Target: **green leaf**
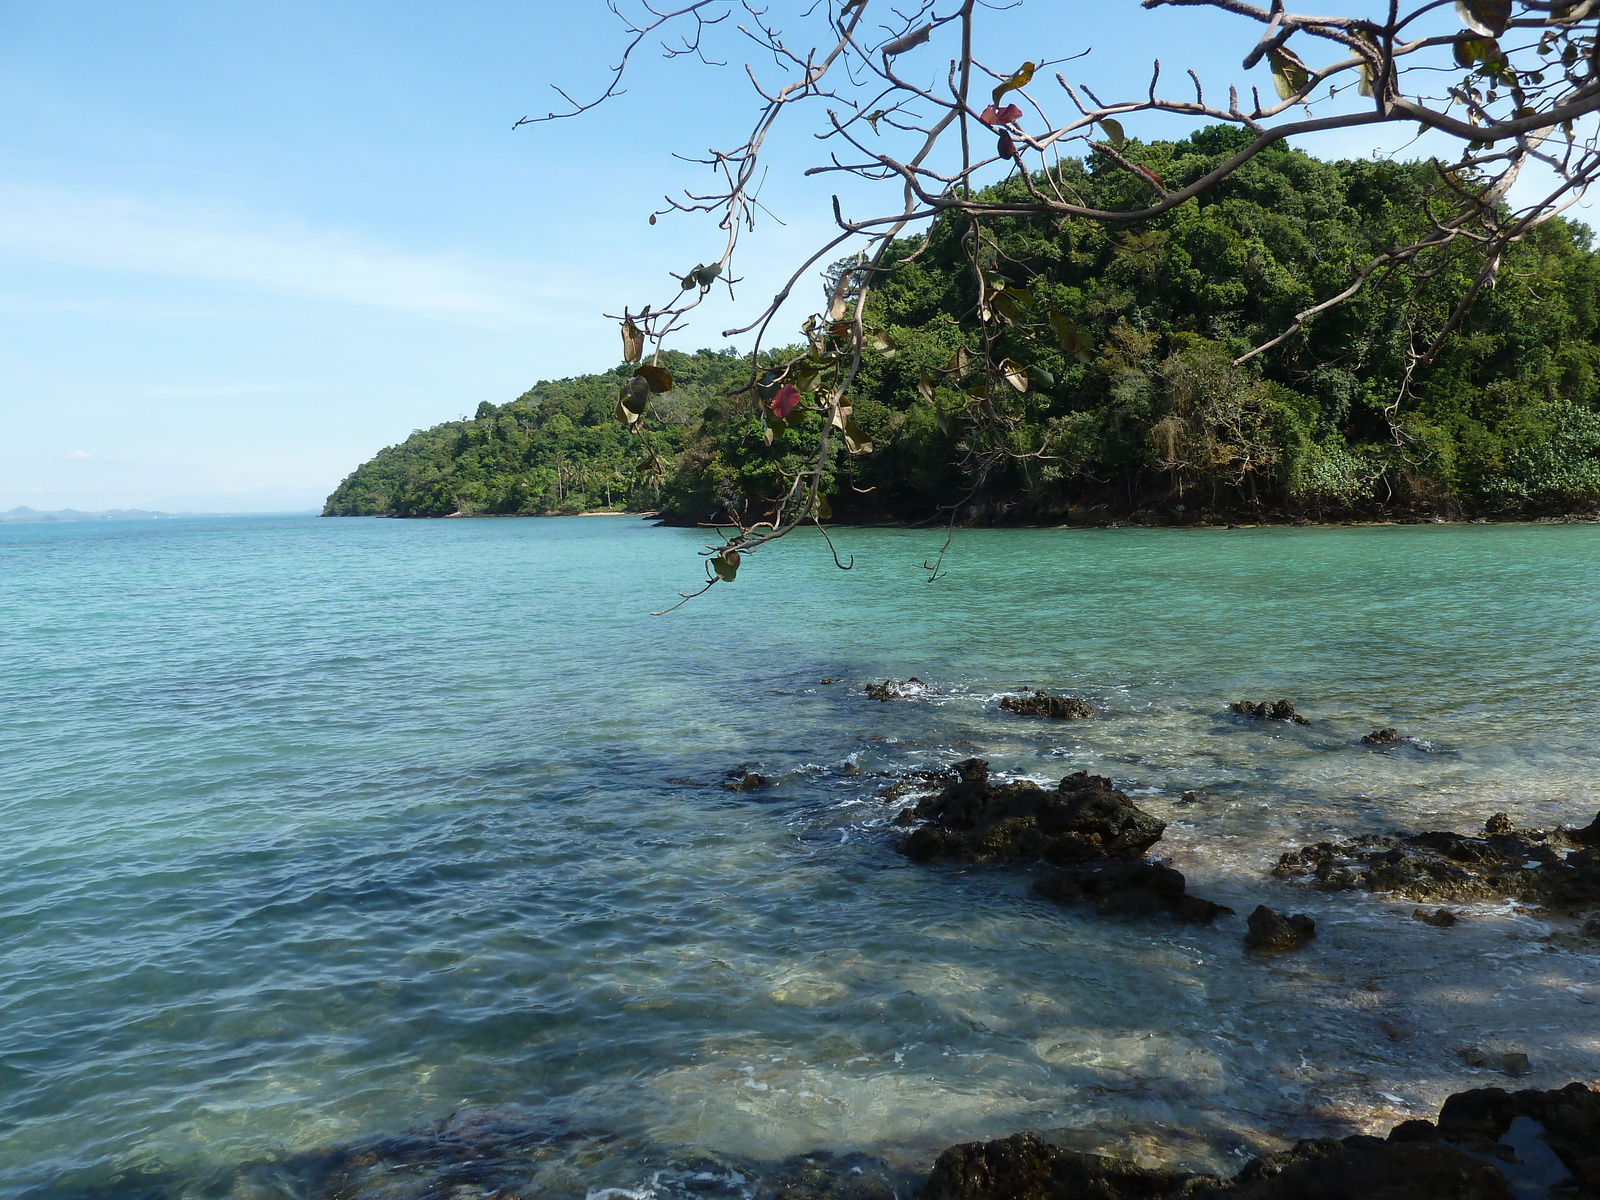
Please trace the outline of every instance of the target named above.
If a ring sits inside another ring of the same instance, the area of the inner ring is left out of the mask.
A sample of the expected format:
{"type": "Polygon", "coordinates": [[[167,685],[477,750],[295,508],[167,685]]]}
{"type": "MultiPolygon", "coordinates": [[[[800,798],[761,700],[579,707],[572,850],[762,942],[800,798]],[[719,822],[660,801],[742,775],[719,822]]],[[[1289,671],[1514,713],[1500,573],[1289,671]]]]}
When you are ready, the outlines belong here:
{"type": "Polygon", "coordinates": [[[1455,7],[1458,16],[1464,25],[1478,34],[1497,39],[1506,29],[1512,16],[1512,0],[1456,0],[1455,7]]]}
{"type": "Polygon", "coordinates": [[[695,281],[700,287],[710,287],[714,280],[721,274],[722,268],[721,263],[707,265],[699,265],[692,274],[695,281]]]}
{"type": "Polygon", "coordinates": [[[1041,366],[1033,365],[1028,367],[1027,374],[1031,386],[1036,389],[1049,389],[1055,386],[1055,378],[1053,374],[1041,366]]]}
{"type": "Polygon", "coordinates": [[[773,444],[776,438],[782,435],[787,430],[787,423],[775,414],[769,411],[764,414],[764,423],[763,434],[765,442],[769,446],[773,444]]]}
{"type": "Polygon", "coordinates": [[[635,376],[644,380],[651,392],[656,393],[663,393],[671,390],[673,386],[673,377],[668,369],[655,365],[646,364],[636,367],[635,376]]]}
{"type": "Polygon", "coordinates": [[[882,53],[892,58],[928,41],[932,31],[932,25],[924,25],[882,46],[882,53]]]}
{"type": "Polygon", "coordinates": [[[1462,36],[1456,39],[1453,49],[1456,64],[1463,68],[1471,68],[1475,63],[1499,61],[1504,56],[1494,38],[1462,36]]]}
{"type": "Polygon", "coordinates": [[[736,550],[726,549],[711,558],[710,561],[718,579],[724,582],[734,582],[742,558],[736,550]]]}
{"type": "Polygon", "coordinates": [[[847,450],[851,453],[870,453],[873,448],[872,439],[851,419],[845,419],[843,430],[847,450]]]}
{"type": "Polygon", "coordinates": [[[1048,315],[1048,320],[1062,350],[1086,364],[1092,360],[1093,342],[1075,324],[1066,314],[1053,310],[1048,315]]]}
{"type": "Polygon", "coordinates": [[[1299,94],[1310,82],[1310,70],[1300,58],[1285,47],[1280,46],[1269,51],[1269,59],[1275,89],[1280,99],[1288,100],[1299,94]]]}
{"type": "Polygon", "coordinates": [[[884,359],[893,359],[898,352],[898,344],[888,334],[881,332],[872,332],[868,338],[868,345],[884,359]]]}
{"type": "Polygon", "coordinates": [[[1101,118],[1099,123],[1108,141],[1116,148],[1120,149],[1126,143],[1126,136],[1122,126],[1117,120],[1110,118],[1101,118]]]}
{"type": "Polygon", "coordinates": [[[995,291],[989,298],[989,304],[995,314],[999,315],[1001,319],[1012,325],[1022,325],[1026,319],[1023,307],[1010,291],[995,291]]]}

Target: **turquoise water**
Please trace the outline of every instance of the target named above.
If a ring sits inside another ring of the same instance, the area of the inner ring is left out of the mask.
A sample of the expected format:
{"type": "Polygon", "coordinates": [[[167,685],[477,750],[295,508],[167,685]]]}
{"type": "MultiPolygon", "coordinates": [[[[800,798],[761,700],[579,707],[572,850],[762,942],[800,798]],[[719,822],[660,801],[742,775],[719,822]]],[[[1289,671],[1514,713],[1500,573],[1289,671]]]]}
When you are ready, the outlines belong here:
{"type": "Polygon", "coordinates": [[[857,569],[839,573],[819,543],[797,539],[750,562],[738,582],[663,618],[648,616],[697,579],[699,534],[621,518],[414,522],[274,518],[0,527],[0,1189],[39,1196],[315,1195],[318,1154],[482,1109],[520,1128],[582,1129],[591,1140],[526,1155],[527,1195],[674,1195],[671,1154],[753,1164],[819,1148],[858,1148],[910,1170],[948,1142],[1033,1127],[1197,1166],[1224,1166],[1281,1138],[1382,1126],[1498,1076],[1464,1066],[1461,1045],[1528,1052],[1537,1086],[1600,1077],[1600,955],[1543,913],[1485,905],[1451,931],[1412,922],[1408,903],[1307,891],[1266,874],[1281,850],[1327,834],[1474,824],[1503,809],[1521,824],[1584,823],[1600,808],[1600,527],[1587,525],[1215,530],[981,531],[958,533],[946,577],[930,584],[918,566],[941,539],[925,531],[842,530],[857,569]],[[1160,846],[1202,893],[1245,911],[1259,901],[1315,914],[1321,935],[1308,952],[1260,962],[1242,954],[1239,917],[1206,930],[1063,910],[1031,897],[1020,874],[914,867],[893,852],[883,791],[906,773],[977,753],[1003,771],[1050,779],[1083,766],[1108,775],[1172,825],[1160,846]],[[1065,726],[1006,717],[996,699],[1026,683],[1088,696],[1101,716],[1065,726]],[[1261,726],[1224,712],[1237,697],[1293,698],[1312,726],[1261,726]],[[878,704],[861,685],[914,674],[930,694],[878,704]],[[714,786],[739,766],[778,780],[748,795],[714,786]],[[1379,724],[1420,739],[1395,748],[1358,745],[1379,724]]]}

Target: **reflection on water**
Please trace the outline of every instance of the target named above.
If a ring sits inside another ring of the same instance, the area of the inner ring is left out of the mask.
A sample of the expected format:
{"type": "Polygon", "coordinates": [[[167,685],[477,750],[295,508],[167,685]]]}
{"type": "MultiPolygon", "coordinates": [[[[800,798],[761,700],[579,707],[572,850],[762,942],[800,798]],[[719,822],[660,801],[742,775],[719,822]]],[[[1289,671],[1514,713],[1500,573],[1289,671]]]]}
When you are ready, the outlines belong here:
{"type": "Polygon", "coordinates": [[[923,584],[918,533],[846,531],[861,566],[845,575],[800,544],[753,563],[737,584],[662,620],[643,615],[693,576],[695,535],[624,520],[405,523],[306,519],[0,529],[0,800],[9,836],[0,848],[0,1187],[53,1194],[325,1195],[335,1171],[352,1187],[399,1193],[491,1170],[494,1188],[579,1197],[591,1189],[737,1195],[838,1171],[809,1153],[851,1154],[840,1178],[894,1180],[949,1142],[1032,1128],[1058,1131],[1080,1148],[1128,1146],[1148,1159],[1222,1171],[1287,1137],[1385,1126],[1506,1075],[1465,1063],[1462,1048],[1528,1054],[1527,1087],[1600,1077],[1600,954],[1567,923],[1508,905],[1469,906],[1449,930],[1411,920],[1412,903],[1309,890],[1267,875],[1282,850],[1331,835],[1474,825],[1503,810],[1521,825],[1587,822],[1597,811],[1600,529],[1582,526],[1200,531],[994,531],[960,535],[950,578],[923,584]],[[1243,952],[1241,916],[1207,928],[1063,909],[1031,896],[1024,872],[913,866],[892,851],[890,784],[977,753],[1009,775],[1107,774],[1170,827],[1158,847],[1204,896],[1246,913],[1259,902],[1314,915],[1319,936],[1305,952],[1263,959],[1243,952]],[[1058,724],[1001,713],[999,695],[1024,685],[1066,689],[1095,703],[1096,719],[1058,724]],[[1313,720],[1305,727],[1240,718],[1227,701],[1286,696],[1313,720]],[[917,675],[928,693],[879,703],[863,684],[917,675]],[[777,782],[746,794],[715,786],[741,764],[777,782]],[[1416,741],[1362,746],[1361,735],[1390,724],[1416,741]]]}

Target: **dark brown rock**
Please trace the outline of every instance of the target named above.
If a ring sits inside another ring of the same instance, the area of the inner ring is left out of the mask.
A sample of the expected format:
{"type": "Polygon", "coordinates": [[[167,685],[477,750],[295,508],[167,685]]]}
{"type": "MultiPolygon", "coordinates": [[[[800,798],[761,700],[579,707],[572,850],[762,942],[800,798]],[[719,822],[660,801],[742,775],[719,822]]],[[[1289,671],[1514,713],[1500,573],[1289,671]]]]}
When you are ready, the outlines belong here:
{"type": "Polygon", "coordinates": [[[1141,1168],[1130,1159],[1086,1154],[1051,1145],[1032,1133],[1021,1133],[994,1142],[961,1144],[945,1150],[937,1159],[923,1194],[926,1200],[1158,1200],[1194,1183],[1195,1177],[1179,1173],[1141,1168]]]}
{"type": "Polygon", "coordinates": [[[1037,690],[1030,694],[1004,697],[1001,702],[1001,708],[1019,715],[1040,716],[1061,720],[1085,719],[1094,716],[1095,710],[1088,702],[1078,698],[1054,694],[1041,690],[1037,690]]]}
{"type": "Polygon", "coordinates": [[[1397,729],[1390,727],[1384,727],[1373,731],[1361,738],[1362,743],[1372,745],[1382,745],[1393,744],[1403,741],[1397,729]]]}
{"type": "Polygon", "coordinates": [[[1281,877],[1310,877],[1317,887],[1327,890],[1357,889],[1393,893],[1417,900],[1462,901],[1504,897],[1542,904],[1560,912],[1577,913],[1600,907],[1600,846],[1588,842],[1593,825],[1584,829],[1518,830],[1498,813],[1479,837],[1434,830],[1409,836],[1367,835],[1342,843],[1320,842],[1283,855],[1273,872],[1281,877]]]}
{"type": "Polygon", "coordinates": [[[1569,1197],[1600,1196],[1600,1093],[1576,1082],[1558,1091],[1508,1092],[1485,1088],[1450,1096],[1436,1123],[1410,1119],[1395,1127],[1386,1140],[1367,1135],[1301,1140],[1292,1149],[1252,1159],[1230,1181],[1141,1167],[1126,1158],[1086,1154],[1058,1147],[1029,1132],[996,1141],[952,1146],[938,1158],[923,1194],[928,1200],[1198,1200],[1502,1200],[1531,1196],[1569,1197]]]}
{"type": "Polygon", "coordinates": [[[1257,950],[1286,951],[1296,949],[1308,943],[1315,935],[1315,925],[1312,918],[1303,914],[1286,915],[1261,904],[1248,917],[1248,929],[1244,939],[1246,947],[1257,950]]]}
{"type": "Polygon", "coordinates": [[[1303,725],[1309,725],[1309,720],[1296,712],[1292,703],[1284,698],[1274,702],[1234,701],[1229,707],[1236,712],[1259,719],[1272,720],[1284,720],[1303,725]]]}
{"type": "Polygon", "coordinates": [[[892,700],[925,693],[929,690],[926,684],[915,676],[905,680],[887,680],[882,684],[867,684],[865,688],[866,695],[870,698],[886,702],[892,700]]]}
{"type": "Polygon", "coordinates": [[[1136,913],[1169,913],[1181,920],[1208,923],[1220,915],[1231,914],[1232,909],[1186,893],[1186,880],[1182,873],[1168,866],[1142,861],[1063,867],[1035,882],[1034,892],[1060,903],[1087,904],[1109,911],[1136,913]]]}
{"type": "Polygon", "coordinates": [[[997,784],[988,781],[988,764],[975,758],[956,765],[960,780],[918,804],[913,815],[923,823],[902,843],[901,850],[916,861],[1050,862],[1060,864],[1119,859],[1136,860],[1161,837],[1165,824],[1138,807],[1108,779],[1081,772],[1063,778],[1057,788],[1048,790],[1028,780],[997,784]]]}
{"type": "Polygon", "coordinates": [[[1413,919],[1441,928],[1453,927],[1458,921],[1457,915],[1447,908],[1441,907],[1430,912],[1420,908],[1413,911],[1413,919]]]}

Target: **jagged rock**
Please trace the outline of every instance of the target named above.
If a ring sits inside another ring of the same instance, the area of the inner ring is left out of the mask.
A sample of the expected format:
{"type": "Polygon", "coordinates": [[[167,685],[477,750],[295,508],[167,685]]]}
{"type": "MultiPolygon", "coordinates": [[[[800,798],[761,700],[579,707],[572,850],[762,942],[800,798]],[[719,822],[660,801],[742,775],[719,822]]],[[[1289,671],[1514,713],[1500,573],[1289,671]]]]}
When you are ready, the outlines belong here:
{"type": "Polygon", "coordinates": [[[1031,695],[1007,696],[1001,700],[1001,708],[1019,715],[1040,716],[1062,720],[1082,719],[1092,717],[1095,713],[1094,707],[1082,699],[1049,693],[1043,690],[1035,690],[1031,695]]]}
{"type": "Polygon", "coordinates": [[[1372,745],[1383,745],[1399,743],[1402,739],[1397,729],[1390,727],[1384,727],[1373,731],[1360,739],[1362,743],[1372,745]]]}
{"type": "Polygon", "coordinates": [[[1081,772],[1063,778],[1057,788],[1047,790],[1030,781],[991,784],[986,761],[971,758],[955,766],[960,779],[917,805],[913,816],[922,823],[900,846],[908,857],[923,862],[943,860],[1006,862],[1044,861],[1059,864],[1120,859],[1136,860],[1161,837],[1165,824],[1138,807],[1108,779],[1081,772]]]}
{"type": "Polygon", "coordinates": [[[1492,837],[1510,835],[1515,833],[1516,829],[1514,824],[1506,813],[1502,812],[1493,815],[1485,822],[1484,829],[1485,834],[1492,837]]]}
{"type": "Polygon", "coordinates": [[[887,680],[882,684],[867,684],[865,688],[866,695],[870,698],[881,701],[888,701],[926,693],[929,689],[923,681],[914,676],[906,680],[887,680]]]}
{"type": "Polygon", "coordinates": [[[1431,912],[1420,908],[1414,910],[1412,915],[1414,919],[1436,927],[1445,928],[1453,926],[1459,922],[1456,914],[1447,908],[1441,907],[1431,912]]]}
{"type": "Polygon", "coordinates": [[[1186,1196],[1192,1200],[1510,1200],[1514,1196],[1600,1196],[1600,1094],[1576,1082],[1559,1091],[1508,1092],[1483,1088],[1450,1096],[1436,1123],[1411,1119],[1395,1127],[1386,1140],[1367,1135],[1300,1140],[1292,1149],[1252,1159],[1230,1180],[1139,1167],[1129,1159],[1069,1151],[1028,1132],[992,1142],[955,1145],[939,1156],[923,1193],[927,1200],[1161,1200],[1186,1196]]]}
{"type": "Polygon", "coordinates": [[[769,786],[775,782],[772,778],[752,771],[742,766],[725,772],[724,779],[720,786],[728,790],[737,791],[753,791],[769,786]]]}
{"type": "Polygon", "coordinates": [[[1178,1192],[1198,1178],[1185,1174],[1141,1168],[1130,1159],[1074,1152],[1045,1142],[1033,1133],[1020,1133],[998,1141],[966,1143],[949,1148],[938,1157],[923,1194],[929,1200],[1156,1200],[1178,1192]]]}
{"type": "Polygon", "coordinates": [[[899,848],[915,861],[1042,862],[1058,868],[1035,882],[1035,892],[1060,903],[1087,904],[1108,910],[1141,913],[1167,912],[1183,920],[1208,921],[1233,910],[1187,894],[1185,876],[1168,866],[1143,860],[1144,852],[1162,836],[1165,824],[1139,808],[1107,779],[1081,772],[1063,778],[1054,790],[1026,781],[993,784],[985,760],[968,758],[952,767],[958,780],[895,817],[894,824],[917,826],[899,848]]]}
{"type": "Polygon", "coordinates": [[[1292,703],[1284,698],[1274,702],[1265,702],[1235,701],[1229,705],[1232,710],[1258,719],[1285,720],[1302,725],[1309,725],[1309,720],[1296,712],[1292,703]]]}
{"type": "Polygon", "coordinates": [[[1244,939],[1246,946],[1252,949],[1282,951],[1297,949],[1315,937],[1315,924],[1312,918],[1303,914],[1286,915],[1261,904],[1248,917],[1248,929],[1244,939]]]}
{"type": "Polygon", "coordinates": [[[1504,897],[1542,904],[1559,911],[1577,913],[1600,906],[1600,819],[1581,829],[1517,830],[1499,813],[1479,837],[1436,831],[1407,836],[1367,835],[1343,843],[1321,842],[1283,855],[1273,872],[1281,877],[1309,876],[1323,890],[1359,889],[1394,893],[1418,900],[1462,901],[1504,897]]]}
{"type": "Polygon", "coordinates": [[[1168,866],[1141,861],[1066,867],[1036,881],[1034,892],[1061,903],[1086,903],[1111,911],[1138,913],[1168,912],[1181,920],[1208,923],[1220,915],[1232,914],[1232,909],[1186,893],[1186,880],[1182,873],[1168,866]]]}

